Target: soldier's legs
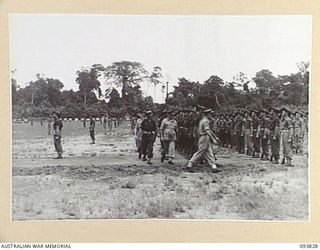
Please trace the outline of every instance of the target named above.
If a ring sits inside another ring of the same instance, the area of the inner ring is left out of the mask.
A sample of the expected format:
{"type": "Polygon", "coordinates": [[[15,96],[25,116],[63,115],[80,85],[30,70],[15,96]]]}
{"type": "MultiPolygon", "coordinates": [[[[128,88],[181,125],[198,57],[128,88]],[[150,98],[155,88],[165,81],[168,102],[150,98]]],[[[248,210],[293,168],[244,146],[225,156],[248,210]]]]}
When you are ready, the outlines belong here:
{"type": "Polygon", "coordinates": [[[144,157],[144,160],[147,154],[148,138],[147,139],[146,135],[142,135],[141,148],[141,153],[144,157]]]}
{"type": "Polygon", "coordinates": [[[198,146],[198,150],[194,153],[192,157],[189,161],[190,162],[193,164],[197,162],[207,150],[209,146],[209,138],[206,139],[200,138],[198,146]]]}
{"type": "Polygon", "coordinates": [[[61,157],[63,152],[61,142],[61,138],[54,138],[54,146],[56,151],[58,155],[59,156],[61,157]]]}
{"type": "Polygon", "coordinates": [[[169,142],[171,141],[165,140],[163,142],[162,140],[163,147],[161,153],[162,157],[161,158],[161,162],[163,162],[168,151],[169,147],[169,142]]]}
{"type": "Polygon", "coordinates": [[[292,155],[292,143],[290,142],[288,142],[290,134],[288,130],[286,132],[286,130],[281,134],[283,135],[282,138],[283,154],[283,157],[286,159],[288,164],[291,165],[292,155]]]}
{"type": "Polygon", "coordinates": [[[106,125],[106,124],[103,124],[104,135],[105,133],[105,136],[107,132],[106,125]]]}
{"type": "Polygon", "coordinates": [[[252,139],[250,130],[246,130],[245,135],[245,145],[246,151],[247,153],[251,153],[253,150],[252,139]]]}
{"type": "Polygon", "coordinates": [[[280,148],[280,140],[279,136],[276,136],[275,141],[273,138],[273,134],[272,132],[270,136],[271,146],[271,157],[275,160],[273,161],[277,161],[279,160],[280,152],[279,154],[280,148]]]}
{"type": "Polygon", "coordinates": [[[93,144],[95,141],[95,134],[94,130],[90,130],[90,136],[92,140],[93,144]]]}
{"type": "Polygon", "coordinates": [[[260,153],[260,139],[261,138],[257,137],[257,133],[255,132],[253,135],[252,142],[253,140],[253,155],[255,158],[255,153],[261,154],[260,153]]]}
{"type": "Polygon", "coordinates": [[[239,153],[241,153],[245,152],[245,140],[244,136],[240,136],[239,139],[239,153]]]}
{"type": "Polygon", "coordinates": [[[204,155],[204,157],[210,166],[216,165],[215,164],[215,158],[213,152],[212,147],[210,144],[209,146],[206,151],[205,151],[203,155],[204,155]]]}
{"type": "Polygon", "coordinates": [[[146,146],[147,150],[147,157],[148,155],[149,160],[153,158],[153,142],[154,144],[153,138],[148,138],[147,143],[147,148],[146,146]]]}
{"type": "Polygon", "coordinates": [[[267,159],[269,155],[268,142],[269,138],[267,135],[264,139],[263,137],[261,141],[262,152],[261,159],[267,159]]]}
{"type": "Polygon", "coordinates": [[[175,154],[175,141],[169,141],[168,146],[168,151],[169,157],[170,159],[174,158],[175,154]]]}

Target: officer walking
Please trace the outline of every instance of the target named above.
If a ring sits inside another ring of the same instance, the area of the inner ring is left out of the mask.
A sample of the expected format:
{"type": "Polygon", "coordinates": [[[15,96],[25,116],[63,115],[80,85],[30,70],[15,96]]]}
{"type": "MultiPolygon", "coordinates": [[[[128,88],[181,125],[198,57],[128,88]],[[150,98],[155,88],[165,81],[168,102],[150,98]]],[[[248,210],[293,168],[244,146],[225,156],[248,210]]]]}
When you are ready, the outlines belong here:
{"type": "Polygon", "coordinates": [[[163,147],[161,161],[162,162],[164,161],[167,151],[169,155],[169,159],[168,163],[173,165],[173,161],[175,150],[175,142],[177,139],[177,122],[173,117],[174,110],[173,112],[172,110],[167,112],[167,118],[164,118],[161,123],[160,130],[160,137],[163,143],[163,147]]]}
{"type": "Polygon", "coordinates": [[[210,127],[210,123],[208,117],[207,118],[208,114],[212,111],[209,109],[201,112],[201,117],[202,117],[199,123],[198,131],[199,139],[198,144],[198,148],[197,152],[194,153],[187,166],[187,168],[192,168],[197,161],[203,156],[211,167],[213,169],[217,169],[217,167],[215,163],[215,158],[213,153],[212,144],[218,144],[218,139],[215,134],[211,131],[210,127]]]}
{"type": "Polygon", "coordinates": [[[147,161],[146,156],[148,157],[148,164],[152,164],[151,160],[153,157],[153,145],[156,139],[156,132],[157,128],[156,123],[153,119],[152,116],[152,111],[147,111],[146,114],[146,120],[145,118],[141,125],[142,135],[142,147],[143,161],[147,161]]]}

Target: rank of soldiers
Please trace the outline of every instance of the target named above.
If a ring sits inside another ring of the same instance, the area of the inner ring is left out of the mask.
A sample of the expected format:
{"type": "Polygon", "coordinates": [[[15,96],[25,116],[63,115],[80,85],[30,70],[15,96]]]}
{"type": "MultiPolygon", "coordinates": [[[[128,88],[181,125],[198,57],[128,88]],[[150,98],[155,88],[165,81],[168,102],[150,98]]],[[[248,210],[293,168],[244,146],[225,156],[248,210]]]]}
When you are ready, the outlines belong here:
{"type": "MultiPolygon", "coordinates": [[[[210,128],[218,136],[220,147],[229,148],[234,150],[241,154],[245,154],[255,158],[259,158],[264,161],[269,161],[275,164],[284,164],[288,166],[293,166],[292,161],[293,154],[303,154],[303,142],[308,128],[305,117],[306,115],[299,111],[294,112],[284,107],[279,109],[275,108],[256,110],[241,110],[234,112],[226,112],[220,113],[210,110],[210,114],[207,115],[210,122],[210,128]],[[283,154],[280,160],[280,150],[283,154]]],[[[176,119],[179,127],[177,147],[183,154],[190,155],[197,149],[199,133],[199,128],[198,128],[201,110],[184,110],[177,113],[176,119]]]]}

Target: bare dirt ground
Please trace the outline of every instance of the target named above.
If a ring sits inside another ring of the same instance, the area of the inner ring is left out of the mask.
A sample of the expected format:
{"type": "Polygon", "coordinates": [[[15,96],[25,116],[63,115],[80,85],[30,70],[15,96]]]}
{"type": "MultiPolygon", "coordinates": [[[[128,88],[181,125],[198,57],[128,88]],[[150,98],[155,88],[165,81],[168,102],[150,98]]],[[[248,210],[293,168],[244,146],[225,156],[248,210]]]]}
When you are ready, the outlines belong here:
{"type": "Polygon", "coordinates": [[[83,128],[82,123],[73,123],[65,123],[63,140],[64,158],[60,160],[52,159],[55,155],[51,137],[47,135],[46,126],[23,124],[14,124],[13,130],[12,161],[12,220],[108,219],[206,219],[229,220],[308,220],[308,166],[307,155],[294,157],[295,167],[288,168],[281,165],[275,165],[234,152],[228,149],[221,149],[217,162],[222,172],[214,173],[204,165],[198,165],[193,174],[184,169],[188,159],[177,153],[174,166],[160,162],[159,141],[156,142],[154,164],[150,165],[138,159],[132,134],[127,123],[103,135],[101,124],[97,124],[96,144],[91,146],[88,128],[83,128]]]}

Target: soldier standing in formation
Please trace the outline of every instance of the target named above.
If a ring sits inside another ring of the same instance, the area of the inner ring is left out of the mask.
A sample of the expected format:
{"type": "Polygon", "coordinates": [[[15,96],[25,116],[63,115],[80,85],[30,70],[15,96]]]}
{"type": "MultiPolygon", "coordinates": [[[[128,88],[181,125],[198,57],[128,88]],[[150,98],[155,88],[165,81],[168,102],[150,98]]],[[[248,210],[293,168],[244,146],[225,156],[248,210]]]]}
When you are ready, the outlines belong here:
{"type": "Polygon", "coordinates": [[[293,128],[294,126],[294,145],[295,153],[300,155],[303,154],[303,134],[304,128],[303,130],[304,124],[304,122],[300,112],[298,111],[296,112],[295,113],[295,117],[293,123],[294,123],[293,128]]]}
{"type": "Polygon", "coordinates": [[[261,117],[261,124],[260,131],[261,145],[262,153],[260,159],[264,161],[268,160],[269,158],[269,147],[268,147],[270,139],[270,127],[271,122],[270,117],[265,114],[267,114],[266,110],[262,110],[260,113],[261,117]]]}
{"type": "Polygon", "coordinates": [[[290,109],[285,108],[281,108],[282,114],[281,118],[282,136],[282,143],[283,151],[282,149],[283,154],[283,158],[282,159],[281,164],[285,164],[287,166],[292,166],[292,146],[293,130],[293,126],[292,121],[289,117],[291,113],[290,109]]]}
{"type": "Polygon", "coordinates": [[[252,127],[252,120],[247,110],[245,113],[245,125],[244,123],[245,129],[245,145],[246,153],[247,155],[251,155],[253,151],[252,138],[252,132],[253,134],[252,127]]]}
{"type": "Polygon", "coordinates": [[[143,115],[141,114],[137,114],[137,118],[135,132],[135,140],[138,154],[138,158],[141,159],[142,155],[142,142],[141,144],[142,138],[142,132],[141,125],[144,119],[143,115]]]}
{"type": "Polygon", "coordinates": [[[89,131],[91,139],[92,140],[91,144],[95,144],[95,119],[91,116],[90,116],[89,131]]]}
{"type": "Polygon", "coordinates": [[[106,136],[107,132],[107,124],[108,122],[107,115],[104,115],[103,118],[103,127],[104,133],[106,136]]]}
{"type": "Polygon", "coordinates": [[[271,111],[271,122],[270,127],[271,147],[271,153],[270,162],[274,163],[275,164],[279,164],[279,160],[280,154],[279,152],[280,148],[280,120],[277,114],[280,111],[272,107],[271,111]]]}
{"type": "Polygon", "coordinates": [[[63,152],[61,142],[62,134],[62,130],[63,126],[62,122],[60,118],[60,114],[58,112],[54,111],[53,114],[54,121],[53,125],[53,129],[54,145],[56,151],[58,155],[55,159],[61,159],[62,157],[63,152]]]}
{"type": "MultiPolygon", "coordinates": [[[[167,110],[163,110],[161,113],[161,117],[159,119],[158,124],[159,130],[161,126],[163,120],[166,119],[168,114],[167,115],[167,110]]],[[[160,148],[161,152],[164,150],[164,144],[163,139],[160,135],[161,150],[160,148]]],[[[166,154],[169,152],[165,152],[166,154]]]]}
{"type": "Polygon", "coordinates": [[[257,115],[257,111],[253,110],[251,114],[252,124],[252,136],[253,148],[252,157],[255,158],[259,158],[260,156],[260,132],[261,126],[259,117],[257,115]]]}

